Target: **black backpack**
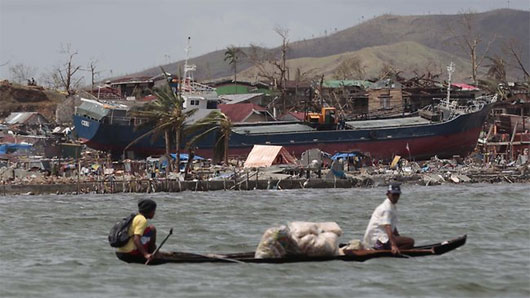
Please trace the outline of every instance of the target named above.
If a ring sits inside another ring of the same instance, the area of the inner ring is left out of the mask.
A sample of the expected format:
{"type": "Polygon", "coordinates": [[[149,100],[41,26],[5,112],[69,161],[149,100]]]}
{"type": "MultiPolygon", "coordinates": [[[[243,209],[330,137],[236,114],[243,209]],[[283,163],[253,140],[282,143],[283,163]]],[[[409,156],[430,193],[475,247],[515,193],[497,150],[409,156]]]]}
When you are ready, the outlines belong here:
{"type": "Polygon", "coordinates": [[[128,230],[134,218],[138,214],[133,213],[128,216],[122,219],[118,222],[114,224],[109,233],[108,237],[109,243],[111,247],[121,247],[127,244],[127,243],[131,237],[128,234],[128,230]]]}

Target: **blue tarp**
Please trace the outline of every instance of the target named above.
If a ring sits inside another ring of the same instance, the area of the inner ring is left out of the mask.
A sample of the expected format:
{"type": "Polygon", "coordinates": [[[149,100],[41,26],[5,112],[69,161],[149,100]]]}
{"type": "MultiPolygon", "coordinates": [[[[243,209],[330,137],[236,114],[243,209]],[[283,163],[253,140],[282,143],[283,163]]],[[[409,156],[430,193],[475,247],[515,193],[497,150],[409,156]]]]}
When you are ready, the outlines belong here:
{"type": "MultiPolygon", "coordinates": [[[[186,160],[188,160],[189,157],[188,154],[182,153],[180,155],[180,159],[181,161],[186,160]]],[[[202,160],[205,158],[195,155],[193,159],[194,160],[202,160]]],[[[174,159],[176,159],[176,154],[170,154],[170,156],[174,159]]]]}
{"type": "Polygon", "coordinates": [[[345,159],[351,157],[360,156],[361,154],[357,152],[337,152],[339,153],[335,153],[331,158],[333,160],[342,159],[340,158],[345,159]]]}
{"type": "Polygon", "coordinates": [[[20,149],[25,150],[23,149],[28,149],[32,148],[32,145],[30,144],[23,144],[9,143],[7,144],[0,144],[0,154],[6,154],[14,152],[20,149]]]}

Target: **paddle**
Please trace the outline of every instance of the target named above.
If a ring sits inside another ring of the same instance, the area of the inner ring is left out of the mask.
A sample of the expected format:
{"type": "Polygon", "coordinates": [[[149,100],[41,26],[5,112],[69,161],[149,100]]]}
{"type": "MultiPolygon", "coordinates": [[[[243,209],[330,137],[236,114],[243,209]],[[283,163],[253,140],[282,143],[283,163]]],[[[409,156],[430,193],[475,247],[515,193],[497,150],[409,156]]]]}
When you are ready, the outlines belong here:
{"type": "MultiPolygon", "coordinates": [[[[158,252],[167,240],[172,234],[173,233],[173,229],[172,227],[169,231],[169,233],[166,237],[157,248],[152,254],[153,258],[155,258],[158,252]]],[[[149,263],[152,259],[150,259],[146,261],[145,265],[148,265],[149,263]]]]}
{"type": "Polygon", "coordinates": [[[213,254],[199,254],[204,257],[216,259],[223,260],[230,262],[232,262],[242,264],[247,264],[243,262],[238,260],[229,258],[221,255],[213,254]]]}

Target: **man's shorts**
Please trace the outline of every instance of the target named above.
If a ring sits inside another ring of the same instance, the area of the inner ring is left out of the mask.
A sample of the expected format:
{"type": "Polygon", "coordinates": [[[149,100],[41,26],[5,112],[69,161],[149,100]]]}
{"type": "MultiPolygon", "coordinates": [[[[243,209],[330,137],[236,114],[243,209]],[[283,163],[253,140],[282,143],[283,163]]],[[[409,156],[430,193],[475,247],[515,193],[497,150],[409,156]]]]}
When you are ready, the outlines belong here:
{"type": "Polygon", "coordinates": [[[391,250],[391,246],[390,241],[388,241],[385,243],[383,243],[378,240],[377,240],[374,246],[374,249],[377,250],[391,250]]]}
{"type": "MultiPolygon", "coordinates": [[[[141,253],[136,249],[128,253],[126,253],[116,252],[116,256],[121,260],[128,263],[144,263],[147,261],[141,253]]],[[[153,253],[149,249],[152,240],[154,239],[150,236],[152,236],[153,232],[150,227],[147,227],[144,231],[144,232],[141,238],[141,242],[144,249],[150,253],[153,253]]]]}

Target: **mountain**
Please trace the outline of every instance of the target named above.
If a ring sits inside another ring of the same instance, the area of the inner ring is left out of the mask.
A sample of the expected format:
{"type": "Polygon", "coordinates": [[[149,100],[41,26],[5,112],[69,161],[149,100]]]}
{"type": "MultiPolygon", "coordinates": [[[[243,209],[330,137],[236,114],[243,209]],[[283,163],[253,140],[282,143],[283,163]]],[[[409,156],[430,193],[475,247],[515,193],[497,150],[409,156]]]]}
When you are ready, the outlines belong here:
{"type": "MultiPolygon", "coordinates": [[[[472,69],[470,63],[465,59],[448,53],[443,51],[432,49],[415,42],[409,41],[404,41],[393,44],[370,47],[366,47],[359,50],[323,57],[305,57],[290,59],[286,63],[291,72],[290,77],[294,79],[294,72],[298,69],[309,78],[317,77],[323,75],[328,79],[333,78],[337,67],[344,61],[351,59],[356,59],[360,61],[365,73],[363,79],[376,78],[385,64],[391,65],[397,70],[401,71],[401,75],[405,77],[410,77],[424,74],[428,72],[432,74],[440,74],[442,79],[446,77],[446,67],[451,61],[455,63],[456,69],[461,71],[455,73],[453,77],[457,80],[470,80],[469,76],[466,76],[466,70],[472,69]]],[[[254,80],[258,71],[255,67],[249,67],[238,74],[238,79],[245,80],[254,80]]]]}
{"type": "MultiPolygon", "coordinates": [[[[382,15],[352,27],[318,38],[291,42],[289,46],[288,59],[292,69],[294,65],[302,69],[315,69],[313,74],[324,74],[329,76],[346,57],[358,56],[368,68],[367,73],[373,74],[377,72],[373,69],[386,64],[394,64],[400,70],[426,69],[435,64],[443,69],[450,60],[454,61],[457,65],[456,79],[466,79],[470,77],[471,68],[467,52],[459,45],[458,38],[469,33],[462,21],[464,15],[433,15],[411,16],[382,15]]],[[[530,68],[530,11],[500,9],[481,13],[471,14],[469,19],[473,36],[481,38],[477,51],[482,54],[491,40],[489,56],[499,55],[507,61],[510,57],[502,50],[508,40],[515,40],[519,48],[519,53],[526,68],[530,68]]],[[[196,79],[207,80],[231,76],[232,72],[228,64],[224,60],[224,50],[219,50],[191,59],[189,62],[197,65],[196,79]]],[[[251,62],[241,61],[237,66],[244,76],[251,79],[251,62]]],[[[182,68],[183,60],[163,66],[166,71],[176,73],[182,68]]],[[[152,75],[160,73],[159,66],[131,75],[152,75]]],[[[510,78],[519,78],[521,73],[509,69],[510,78]]],[[[265,52],[278,53],[279,48],[261,50],[265,52]]],[[[250,48],[241,48],[246,52],[250,48]]]]}

